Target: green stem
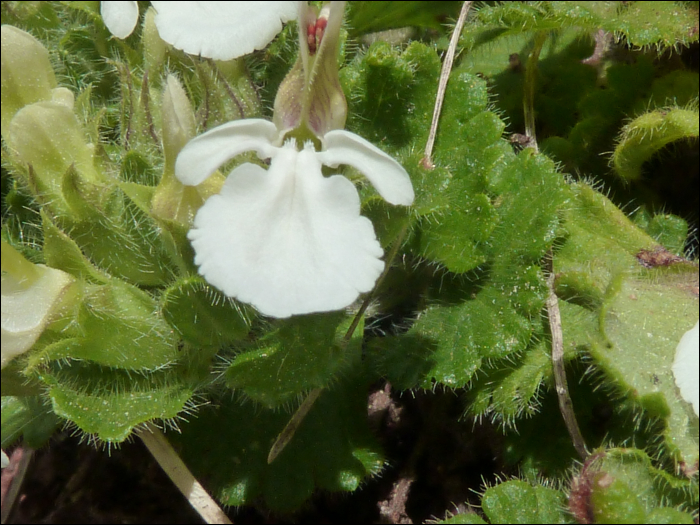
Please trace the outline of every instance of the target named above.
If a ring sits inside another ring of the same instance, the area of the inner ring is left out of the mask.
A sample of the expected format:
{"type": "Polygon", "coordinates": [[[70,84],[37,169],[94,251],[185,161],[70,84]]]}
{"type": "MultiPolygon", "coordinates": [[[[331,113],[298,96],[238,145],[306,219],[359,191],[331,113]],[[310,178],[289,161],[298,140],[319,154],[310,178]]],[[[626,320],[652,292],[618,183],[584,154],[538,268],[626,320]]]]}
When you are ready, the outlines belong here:
{"type": "Polygon", "coordinates": [[[245,118],[245,112],[242,104],[234,92],[232,88],[228,82],[226,78],[217,66],[213,60],[208,60],[207,62],[216,77],[223,85],[225,90],[231,99],[235,104],[239,112],[241,119],[245,118]]]}
{"type": "Polygon", "coordinates": [[[529,144],[537,151],[537,146],[535,126],[534,98],[536,85],[537,71],[537,66],[540,54],[547,37],[547,32],[541,31],[536,34],[532,50],[529,54],[525,69],[525,76],[523,94],[524,117],[525,127],[525,134],[530,140],[529,144]]]}
{"type": "Polygon", "coordinates": [[[161,149],[161,141],[156,132],[150,107],[149,71],[147,69],[143,75],[141,90],[141,103],[143,107],[147,124],[147,130],[149,135],[154,142],[157,148],[161,149]]]}

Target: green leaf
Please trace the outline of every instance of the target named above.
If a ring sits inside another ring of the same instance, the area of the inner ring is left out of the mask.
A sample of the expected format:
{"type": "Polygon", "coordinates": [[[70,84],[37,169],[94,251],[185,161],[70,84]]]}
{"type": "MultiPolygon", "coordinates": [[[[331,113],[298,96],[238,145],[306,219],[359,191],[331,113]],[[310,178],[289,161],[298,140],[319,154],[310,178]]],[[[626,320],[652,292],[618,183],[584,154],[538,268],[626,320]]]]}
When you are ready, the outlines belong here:
{"type": "Polygon", "coordinates": [[[538,485],[534,486],[519,480],[505,482],[490,488],[483,495],[481,504],[484,512],[492,523],[527,524],[541,524],[566,523],[570,522],[568,515],[563,511],[564,499],[564,494],[556,490],[538,485]]]}
{"type": "Polygon", "coordinates": [[[226,505],[243,505],[262,500],[265,506],[277,512],[289,512],[298,508],[311,494],[315,488],[330,491],[355,491],[367,475],[375,474],[381,469],[384,460],[374,439],[367,426],[365,381],[353,374],[323,393],[297,430],[290,443],[271,465],[266,464],[270,447],[291,416],[283,411],[257,408],[250,403],[242,404],[226,399],[218,400],[216,407],[205,407],[173,440],[183,446],[182,457],[197,475],[204,475],[209,482],[208,488],[226,505]]]}
{"type": "MultiPolygon", "coordinates": [[[[437,82],[441,67],[440,59],[433,48],[418,42],[412,42],[402,51],[385,42],[375,42],[366,52],[340,71],[340,78],[348,103],[348,120],[346,128],[373,142],[386,152],[393,155],[400,149],[411,144],[425,144],[433,111],[437,82]]],[[[408,163],[398,159],[410,173],[417,168],[417,163],[408,163]]]]}
{"type": "Polygon", "coordinates": [[[352,344],[345,348],[341,341],[352,320],[342,312],[299,316],[279,322],[276,329],[265,334],[254,347],[238,354],[234,357],[225,374],[228,387],[242,389],[245,395],[269,407],[275,407],[291,401],[304,392],[315,388],[327,386],[342,369],[358,357],[359,345],[352,344]]]}
{"type": "Polygon", "coordinates": [[[180,280],[166,289],[161,297],[161,311],[164,318],[186,342],[194,346],[213,346],[218,347],[244,338],[250,330],[249,309],[242,306],[212,288],[200,277],[189,277],[180,280]]]}
{"type": "Polygon", "coordinates": [[[516,262],[529,264],[537,263],[560,232],[560,221],[559,214],[564,208],[570,198],[570,193],[561,174],[556,171],[553,162],[543,155],[531,155],[526,149],[502,170],[494,170],[491,175],[491,185],[500,196],[496,201],[500,221],[490,245],[492,257],[497,261],[498,271],[510,271],[516,262]]]}
{"type": "Polygon", "coordinates": [[[389,29],[410,26],[430,27],[436,29],[441,28],[441,21],[447,16],[456,17],[458,13],[458,8],[453,2],[437,1],[428,3],[412,1],[398,3],[387,1],[365,1],[350,4],[348,16],[349,25],[352,29],[352,36],[369,32],[383,31],[389,29]]]}
{"type": "MultiPolygon", "coordinates": [[[[599,299],[613,276],[620,272],[636,272],[640,267],[636,255],[642,250],[653,250],[657,245],[647,234],[637,227],[606,197],[585,184],[576,184],[571,186],[575,197],[564,213],[566,241],[557,251],[554,262],[554,268],[559,280],[570,271],[579,272],[572,277],[572,282],[577,281],[583,284],[587,296],[594,300],[599,299]]],[[[576,294],[576,290],[571,290],[567,293],[576,294]]]]}
{"type": "Polygon", "coordinates": [[[33,448],[39,448],[45,445],[60,424],[59,420],[46,403],[45,399],[39,396],[31,396],[19,397],[2,395],[2,447],[6,448],[19,438],[23,436],[24,444],[33,448]]]}
{"type": "Polygon", "coordinates": [[[678,260],[670,262],[670,266],[648,269],[644,257],[655,254],[658,247],[650,237],[635,225],[605,197],[583,185],[573,186],[576,199],[566,214],[566,225],[569,235],[555,256],[554,265],[559,289],[566,285],[565,300],[584,306],[590,314],[561,305],[565,349],[581,347],[593,357],[596,368],[600,369],[616,391],[628,396],[651,416],[664,420],[664,447],[676,461],[694,462],[698,457],[697,431],[689,424],[688,405],[678,397],[671,369],[677,344],[682,334],[693,326],[698,317],[698,301],[691,291],[697,282],[697,266],[678,260]]]}
{"type": "MultiPolygon", "coordinates": [[[[462,296],[469,296],[468,300],[453,306],[433,306],[427,309],[405,335],[388,337],[371,344],[378,369],[400,387],[408,388],[419,385],[427,389],[434,380],[451,387],[465,386],[482,364],[482,360],[507,357],[525,349],[532,335],[531,317],[538,315],[546,297],[542,274],[532,264],[537,263],[554,240],[559,229],[559,210],[565,204],[568,193],[561,177],[545,157],[521,154],[501,169],[485,173],[495,190],[501,190],[495,208],[499,223],[486,243],[491,269],[480,290],[465,291],[462,296]]],[[[459,247],[457,236],[454,247],[459,247]]]]}
{"type": "Polygon", "coordinates": [[[630,488],[624,481],[603,475],[594,482],[590,501],[593,511],[593,515],[596,523],[627,524],[636,524],[644,522],[645,515],[644,508],[630,488]]]}
{"type": "Polygon", "coordinates": [[[696,6],[680,2],[664,2],[642,1],[631,4],[621,3],[618,18],[606,29],[625,32],[631,44],[635,46],[642,46],[655,45],[661,48],[674,47],[678,45],[687,45],[698,40],[697,21],[698,12],[696,6]]]}
{"type": "Polygon", "coordinates": [[[193,394],[192,388],[172,371],[165,371],[142,374],[137,374],[114,370],[110,371],[97,368],[93,365],[74,365],[63,370],[57,369],[41,377],[50,387],[49,394],[55,414],[71,421],[83,432],[90,434],[105,442],[122,442],[129,436],[134,428],[142,423],[156,419],[172,420],[177,417],[193,394]]]}
{"type": "Polygon", "coordinates": [[[159,227],[152,218],[142,211],[136,203],[115,187],[110,195],[108,206],[103,209],[92,208],[89,219],[73,223],[66,221],[72,237],[94,264],[114,275],[138,285],[151,286],[162,285],[171,281],[175,271],[159,227]]]}
{"type": "Polygon", "coordinates": [[[487,417],[496,422],[501,422],[507,425],[514,425],[517,418],[533,416],[539,409],[539,392],[543,381],[551,377],[551,357],[547,343],[541,342],[533,348],[527,350],[522,357],[500,361],[496,365],[483,369],[484,374],[473,381],[470,390],[469,414],[477,418],[487,417]]]}
{"type": "Polygon", "coordinates": [[[433,217],[426,221],[421,229],[420,238],[420,247],[422,255],[443,264],[452,272],[461,273],[474,269],[485,263],[487,259],[483,246],[498,223],[497,214],[488,197],[483,194],[478,194],[472,197],[463,197],[460,208],[453,208],[443,216],[433,217]]]}
{"type": "Polygon", "coordinates": [[[137,288],[117,280],[112,280],[108,285],[88,287],[78,315],[77,326],[69,332],[72,336],[50,344],[30,358],[31,362],[38,363],[48,359],[75,359],[86,360],[108,366],[133,370],[153,370],[172,364],[177,358],[176,339],[167,323],[160,317],[157,304],[151,296],[137,288]]]}
{"type": "Polygon", "coordinates": [[[76,200],[83,209],[83,220],[76,216],[69,219],[56,219],[43,209],[41,213],[46,238],[44,248],[46,260],[49,265],[93,282],[106,282],[109,278],[105,272],[127,279],[136,284],[154,285],[169,281],[174,271],[165,247],[165,241],[154,221],[143,212],[131,199],[115,189],[103,202],[107,211],[97,209],[84,199],[80,192],[70,196],[69,201],[76,200]]]}
{"type": "Polygon", "coordinates": [[[692,424],[692,410],[678,395],[671,368],[675,355],[675,349],[682,335],[694,325],[699,315],[697,297],[689,290],[697,280],[697,270],[691,267],[686,270],[653,271],[646,279],[625,278],[609,295],[601,312],[600,321],[609,344],[594,344],[591,352],[598,365],[613,380],[622,391],[627,393],[653,417],[662,417],[667,425],[664,431],[665,446],[675,459],[690,464],[698,461],[698,443],[697,426],[692,424]]]}
{"type": "Polygon", "coordinates": [[[660,5],[653,2],[640,2],[630,5],[620,2],[592,2],[568,1],[567,2],[505,3],[486,6],[478,11],[471,32],[500,29],[498,36],[508,36],[537,31],[552,31],[573,26],[582,33],[591,32],[600,28],[614,34],[626,36],[632,45],[639,46],[655,45],[662,48],[686,45],[698,39],[696,28],[697,12],[691,5],[673,2],[660,5]]]}
{"type": "MultiPolygon", "coordinates": [[[[408,124],[410,117],[405,101],[413,99],[416,88],[415,65],[410,63],[407,56],[410,48],[401,54],[385,42],[376,42],[369,48],[359,64],[357,71],[343,70],[343,77],[351,92],[357,90],[363,98],[353,100],[354,110],[371,121],[358,122],[357,116],[353,117],[348,113],[353,123],[362,124],[361,136],[373,142],[387,142],[396,148],[407,145],[412,138],[412,128],[408,124]]],[[[420,62],[425,62],[427,57],[419,56],[420,62]]]]}
{"type": "Polygon", "coordinates": [[[622,129],[622,133],[613,155],[613,165],[618,175],[628,180],[636,180],[640,178],[642,165],[661,149],[674,141],[697,138],[699,133],[699,115],[697,109],[686,109],[676,107],[649,112],[636,118],[622,129]]]}
{"type": "MultiPolygon", "coordinates": [[[[473,74],[458,69],[453,71],[446,96],[434,160],[437,167],[431,172],[420,168],[412,173],[417,195],[414,210],[421,222],[413,231],[411,243],[421,255],[459,273],[484,268],[485,275],[477,286],[443,285],[441,277],[436,279],[434,300],[457,303],[449,306],[429,306],[405,335],[382,338],[371,342],[368,355],[376,369],[399,388],[430,387],[434,380],[454,388],[466,385],[487,360],[511,356],[526,348],[532,335],[531,318],[538,315],[546,297],[543,277],[537,265],[559,230],[559,213],[569,197],[564,180],[546,157],[525,153],[516,157],[502,138],[504,123],[488,109],[487,83],[473,74]]],[[[422,106],[416,96],[433,63],[429,55],[415,44],[400,56],[388,46],[376,44],[367,52],[366,69],[358,71],[356,83],[363,77],[381,93],[390,85],[403,92],[420,116],[422,106]],[[426,63],[426,69],[406,67],[405,58],[410,53],[426,63]]],[[[413,128],[413,112],[402,116],[401,133],[413,128]]],[[[391,143],[402,146],[405,140],[387,128],[385,135],[391,143]]],[[[401,161],[410,170],[420,162],[415,153],[401,161]]],[[[378,114],[371,107],[374,100],[359,108],[371,119],[378,114]]],[[[424,139],[424,128],[416,127],[416,143],[424,139]]]]}
{"type": "Polygon", "coordinates": [[[381,374],[386,374],[391,382],[400,388],[411,388],[415,386],[430,388],[434,380],[454,389],[466,385],[481,366],[484,359],[502,358],[523,350],[529,342],[532,328],[529,322],[517,313],[506,299],[492,288],[486,288],[473,299],[454,306],[432,306],[425,310],[419,319],[405,335],[381,338],[372,342],[370,355],[381,374]]]}
{"type": "Polygon", "coordinates": [[[602,451],[598,451],[590,456],[580,474],[573,483],[571,499],[578,502],[571,507],[587,507],[594,517],[596,523],[689,523],[692,517],[685,512],[696,510],[698,498],[698,484],[688,479],[676,478],[665,471],[655,468],[647,455],[640,450],[619,448],[602,451]]]}
{"type": "Polygon", "coordinates": [[[597,339],[599,327],[598,309],[602,304],[602,293],[601,296],[601,302],[593,305],[579,305],[575,295],[570,299],[559,301],[559,307],[562,320],[562,327],[564,343],[564,351],[567,359],[572,359],[588,351],[593,341],[597,339]]]}
{"type": "Polygon", "coordinates": [[[674,215],[664,214],[656,214],[645,229],[648,234],[668,250],[676,255],[683,256],[686,240],[688,236],[688,223],[683,219],[674,215]]]}
{"type": "Polygon", "coordinates": [[[645,524],[694,524],[693,516],[687,512],[682,512],[676,509],[667,507],[661,507],[652,510],[646,517],[645,524]]]}
{"type": "Polygon", "coordinates": [[[48,215],[42,210],[41,214],[44,233],[44,256],[47,264],[52,267],[60,269],[78,278],[97,283],[107,283],[111,278],[98,270],[83,254],[75,241],[59,229],[52,221],[48,215]]]}

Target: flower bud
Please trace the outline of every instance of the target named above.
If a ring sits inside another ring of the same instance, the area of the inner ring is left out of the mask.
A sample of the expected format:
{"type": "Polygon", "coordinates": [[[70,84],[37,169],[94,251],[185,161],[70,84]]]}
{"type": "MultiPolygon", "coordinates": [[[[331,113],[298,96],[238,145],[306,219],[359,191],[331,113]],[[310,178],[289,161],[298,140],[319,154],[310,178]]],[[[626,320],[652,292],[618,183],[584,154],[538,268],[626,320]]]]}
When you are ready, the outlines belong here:
{"type": "Polygon", "coordinates": [[[165,60],[168,44],[161,39],[155,24],[156,11],[150,6],[145,15],[143,24],[142,39],[144,54],[145,66],[146,70],[154,73],[158,71],[165,60]]]}
{"type": "Polygon", "coordinates": [[[69,169],[74,169],[82,180],[91,183],[100,181],[101,177],[93,166],[93,148],[86,143],[82,128],[72,111],[66,105],[70,103],[64,93],[62,103],[50,102],[39,102],[26,106],[19,111],[11,121],[8,133],[5,137],[14,161],[29,167],[28,184],[34,193],[52,206],[56,212],[69,213],[62,190],[62,183],[65,175],[69,169]]]}
{"type": "Polygon", "coordinates": [[[163,150],[165,159],[163,175],[153,197],[151,212],[156,218],[177,222],[189,228],[197,210],[209,196],[218,192],[223,182],[222,176],[214,177],[195,187],[185,186],[174,177],[175,162],[180,151],[195,135],[196,129],[193,109],[182,85],[174,75],[168,75],[162,99],[162,126],[163,150]]]}
{"type": "Polygon", "coordinates": [[[176,77],[171,74],[167,78],[162,101],[162,126],[163,148],[165,158],[166,170],[172,172],[178,154],[185,144],[195,136],[196,128],[193,109],[183,87],[176,77]]]}
{"type": "Polygon", "coordinates": [[[54,72],[49,61],[48,51],[38,40],[28,33],[10,25],[1,25],[1,81],[2,85],[1,100],[1,116],[2,136],[7,137],[10,122],[17,112],[26,105],[41,101],[50,100],[52,95],[51,90],[57,85],[54,72]]]}

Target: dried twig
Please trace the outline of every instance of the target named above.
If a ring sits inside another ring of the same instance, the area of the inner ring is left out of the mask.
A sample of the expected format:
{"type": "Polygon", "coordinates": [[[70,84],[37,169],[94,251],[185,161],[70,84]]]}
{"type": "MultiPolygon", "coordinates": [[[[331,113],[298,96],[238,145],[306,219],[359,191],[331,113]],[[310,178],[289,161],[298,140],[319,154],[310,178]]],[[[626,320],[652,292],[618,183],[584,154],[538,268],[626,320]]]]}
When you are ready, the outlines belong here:
{"type": "Polygon", "coordinates": [[[200,515],[207,524],[228,524],[232,523],[223,511],[192,474],[159,429],[152,424],[148,424],[146,428],[139,435],[149,451],[174,484],[187,499],[192,506],[200,515]]]}
{"type": "Polygon", "coordinates": [[[575,416],[571,399],[568,389],[563,356],[563,338],[561,318],[558,303],[558,299],[554,291],[554,281],[555,277],[552,266],[553,255],[550,248],[545,261],[548,272],[547,282],[548,290],[548,297],[546,302],[552,341],[552,361],[555,383],[555,387],[559,403],[559,408],[576,451],[583,460],[587,459],[588,453],[575,416]]]}
{"type": "Polygon", "coordinates": [[[454,29],[448,49],[446,53],[440,76],[433,116],[428,139],[426,144],[424,156],[420,163],[427,169],[431,169],[435,166],[432,162],[432,153],[436,137],[438,124],[447,85],[451,71],[456,51],[457,46],[465,20],[472,3],[471,1],[464,1],[462,8],[454,29]]]}
{"type": "Polygon", "coordinates": [[[16,503],[25,476],[34,453],[32,448],[20,445],[12,453],[9,466],[2,472],[3,482],[2,504],[1,515],[3,524],[8,522],[8,519],[16,503]]]}
{"type": "Polygon", "coordinates": [[[311,391],[296,411],[281,433],[278,435],[269,452],[267,460],[268,464],[271,464],[291,440],[296,431],[324,389],[321,387],[311,391]]]}

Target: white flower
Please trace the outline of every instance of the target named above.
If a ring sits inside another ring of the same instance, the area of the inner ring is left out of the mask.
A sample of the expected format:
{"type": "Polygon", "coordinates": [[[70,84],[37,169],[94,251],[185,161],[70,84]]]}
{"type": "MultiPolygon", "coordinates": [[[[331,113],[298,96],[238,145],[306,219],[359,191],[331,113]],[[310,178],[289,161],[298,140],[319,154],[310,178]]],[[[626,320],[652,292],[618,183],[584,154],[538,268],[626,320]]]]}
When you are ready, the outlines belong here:
{"type": "Polygon", "coordinates": [[[231,122],[213,129],[189,142],[180,153],[176,165],[176,177],[186,185],[198,185],[230,159],[246,151],[255,151],[259,158],[271,160],[268,170],[250,163],[241,164],[230,173],[220,193],[207,200],[195,217],[194,227],[188,234],[196,253],[195,261],[206,280],[229,296],[251,304],[264,314],[279,317],[340,309],[352,303],[361,293],[370,291],[383,269],[382,252],[370,221],[360,215],[360,200],[354,185],[342,175],[324,176],[321,171],[322,164],[334,168],[341,164],[350,165],[365,175],[384,199],[393,204],[410,205],[415,197],[408,175],[398,162],[359,136],[343,130],[332,130],[322,137],[323,151],[316,151],[310,142],[299,152],[293,140],[280,145],[279,132],[274,124],[265,120],[250,119],[231,122]]]}
{"type": "Polygon", "coordinates": [[[697,416],[700,408],[699,372],[700,362],[699,358],[700,354],[700,321],[690,330],[683,335],[676,349],[676,353],[674,363],[672,368],[676,383],[679,389],[682,398],[686,401],[692,404],[694,410],[697,416]]]}
{"type": "MultiPolygon", "coordinates": [[[[258,119],[236,121],[220,126],[192,140],[180,151],[175,168],[176,177],[185,185],[198,186],[228,160],[247,151],[255,151],[260,159],[270,159],[269,169],[245,162],[230,173],[219,194],[209,198],[196,214],[193,228],[188,234],[196,253],[195,261],[206,280],[229,296],[254,305],[263,314],[279,317],[340,309],[352,303],[360,294],[371,290],[384,267],[383,254],[369,219],[360,216],[360,200],[353,183],[341,176],[324,177],[321,166],[351,165],[366,176],[384,199],[393,204],[411,205],[414,196],[409,176],[397,162],[364,139],[343,130],[347,108],[338,78],[337,51],[345,2],[334,2],[319,11],[305,2],[151,2],[157,12],[155,22],[161,38],[187,53],[227,60],[266,46],[281,29],[282,23],[299,16],[300,58],[281,86],[275,101],[275,123],[258,119]],[[299,149],[294,138],[283,143],[285,136],[307,137],[322,145],[318,152],[310,141],[299,149]]],[[[130,11],[128,22],[121,25],[133,27],[135,15],[130,11]]],[[[108,18],[109,9],[102,7],[106,25],[111,28],[108,18]]]]}
{"type": "MultiPolygon", "coordinates": [[[[258,2],[250,1],[225,2],[171,1],[153,1],[152,4],[156,11],[155,23],[161,38],[166,42],[188,53],[218,60],[229,60],[263,48],[281,31],[283,23],[295,18],[297,14],[296,2],[284,1],[258,2]]],[[[101,2],[101,12],[105,24],[112,34],[119,38],[125,38],[131,34],[138,20],[138,9],[137,2],[109,2],[101,2]]]]}

